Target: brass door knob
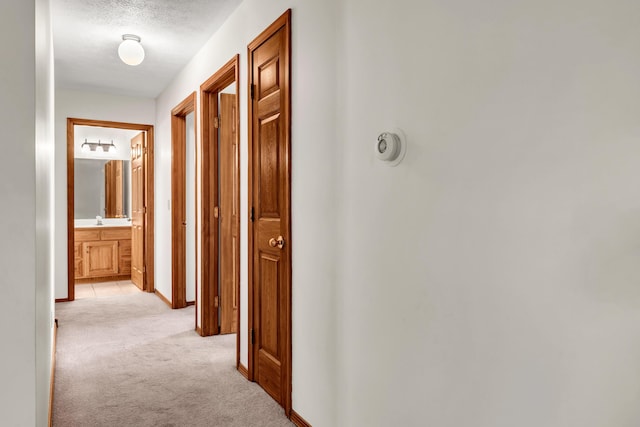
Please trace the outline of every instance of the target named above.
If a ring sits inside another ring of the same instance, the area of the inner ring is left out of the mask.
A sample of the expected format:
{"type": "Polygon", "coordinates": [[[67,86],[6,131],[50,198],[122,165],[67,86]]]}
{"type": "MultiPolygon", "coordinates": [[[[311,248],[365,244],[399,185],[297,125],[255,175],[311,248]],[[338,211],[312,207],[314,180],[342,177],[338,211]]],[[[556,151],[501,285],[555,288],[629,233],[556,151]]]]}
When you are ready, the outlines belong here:
{"type": "Polygon", "coordinates": [[[281,249],[283,248],[284,244],[284,240],[283,236],[279,236],[276,238],[271,238],[269,241],[269,246],[273,247],[277,247],[276,246],[281,249]]]}

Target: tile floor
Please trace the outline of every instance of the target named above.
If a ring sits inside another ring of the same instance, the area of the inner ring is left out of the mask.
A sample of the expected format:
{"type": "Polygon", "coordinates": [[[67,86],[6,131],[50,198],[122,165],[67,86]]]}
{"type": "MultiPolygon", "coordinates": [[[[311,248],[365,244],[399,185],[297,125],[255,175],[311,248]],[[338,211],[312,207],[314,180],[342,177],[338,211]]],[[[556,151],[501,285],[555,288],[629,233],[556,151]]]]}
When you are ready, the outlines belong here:
{"type": "Polygon", "coordinates": [[[141,292],[130,280],[120,280],[122,281],[100,282],[96,283],[78,284],[75,285],[75,299],[81,299],[92,298],[119,295],[123,295],[141,292]]]}

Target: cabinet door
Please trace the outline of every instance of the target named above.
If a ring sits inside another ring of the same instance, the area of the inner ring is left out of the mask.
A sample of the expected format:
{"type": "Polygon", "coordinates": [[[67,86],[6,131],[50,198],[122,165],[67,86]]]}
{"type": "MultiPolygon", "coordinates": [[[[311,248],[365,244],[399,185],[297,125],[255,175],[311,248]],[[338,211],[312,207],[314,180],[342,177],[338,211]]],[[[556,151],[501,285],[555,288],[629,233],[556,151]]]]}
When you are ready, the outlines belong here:
{"type": "Polygon", "coordinates": [[[75,265],[74,274],[75,279],[84,278],[83,255],[83,246],[82,242],[77,242],[77,240],[74,244],[74,267],[75,265]]]}
{"type": "Polygon", "coordinates": [[[87,242],[83,243],[83,249],[84,255],[83,260],[85,277],[110,276],[118,274],[118,241],[99,241],[97,242],[87,242]]]}

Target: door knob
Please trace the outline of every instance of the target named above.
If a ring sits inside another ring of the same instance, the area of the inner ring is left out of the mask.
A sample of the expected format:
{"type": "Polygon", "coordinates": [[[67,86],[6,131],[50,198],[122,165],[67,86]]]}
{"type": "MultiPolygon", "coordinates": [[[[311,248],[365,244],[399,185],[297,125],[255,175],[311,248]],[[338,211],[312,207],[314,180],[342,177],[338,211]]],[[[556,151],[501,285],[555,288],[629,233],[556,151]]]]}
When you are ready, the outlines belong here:
{"type": "Polygon", "coordinates": [[[277,247],[276,246],[281,249],[283,248],[284,244],[284,240],[283,236],[279,236],[276,238],[271,238],[269,241],[269,246],[273,247],[277,247]]]}

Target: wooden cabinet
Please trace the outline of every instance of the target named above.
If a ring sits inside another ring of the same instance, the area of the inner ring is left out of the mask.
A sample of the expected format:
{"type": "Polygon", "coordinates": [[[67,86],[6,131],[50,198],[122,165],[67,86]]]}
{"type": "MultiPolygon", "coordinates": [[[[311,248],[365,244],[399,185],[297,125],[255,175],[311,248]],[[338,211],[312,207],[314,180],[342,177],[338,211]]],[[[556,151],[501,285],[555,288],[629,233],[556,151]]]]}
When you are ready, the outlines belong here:
{"type": "Polygon", "coordinates": [[[96,227],[94,228],[83,228],[75,229],[74,256],[74,269],[75,279],[88,279],[119,276],[130,277],[131,271],[131,227],[96,227]]]}

